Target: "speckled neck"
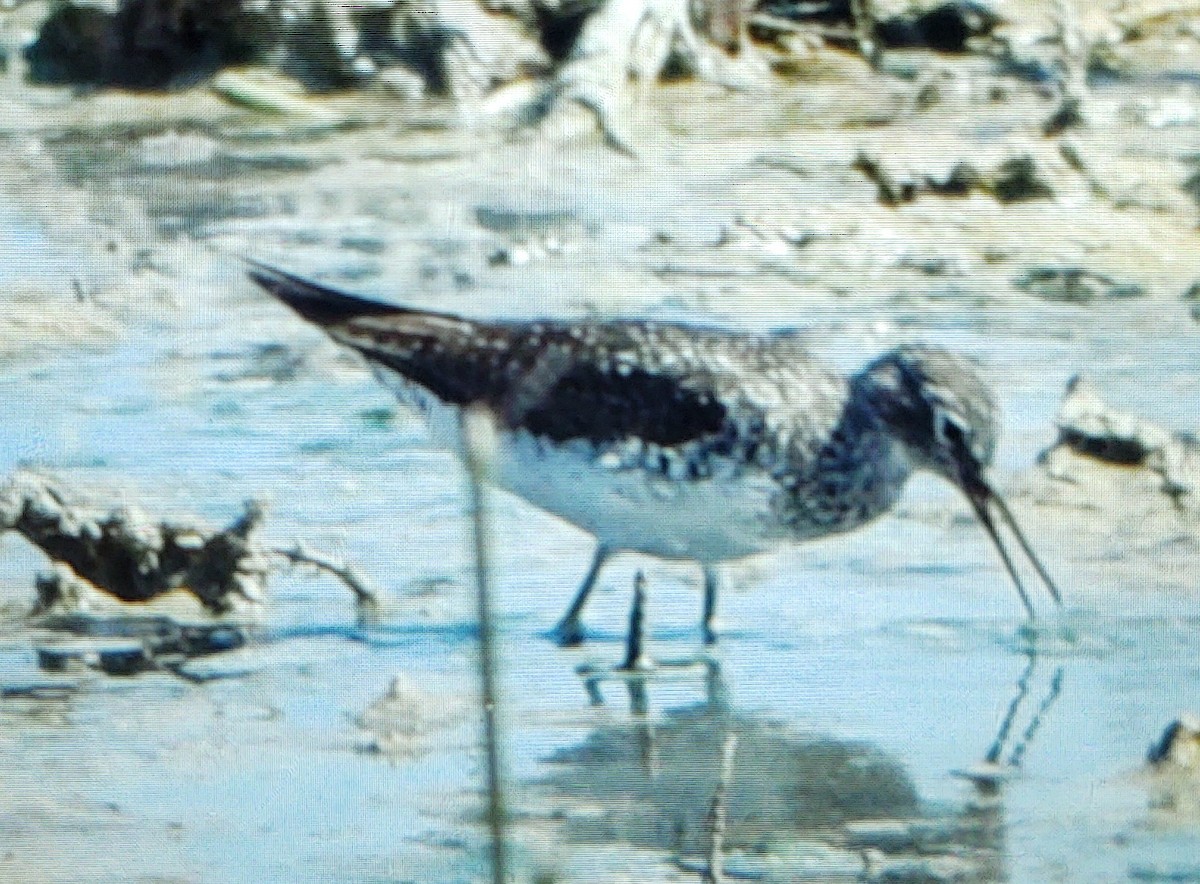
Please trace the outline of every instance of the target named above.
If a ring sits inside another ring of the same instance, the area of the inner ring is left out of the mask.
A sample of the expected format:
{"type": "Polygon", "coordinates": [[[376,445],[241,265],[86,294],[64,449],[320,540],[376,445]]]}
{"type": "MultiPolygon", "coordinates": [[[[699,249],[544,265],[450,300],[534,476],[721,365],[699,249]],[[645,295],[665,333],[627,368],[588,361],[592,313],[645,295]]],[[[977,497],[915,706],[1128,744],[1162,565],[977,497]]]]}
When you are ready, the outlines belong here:
{"type": "Polygon", "coordinates": [[[811,467],[795,475],[787,486],[782,517],[800,539],[851,530],[887,512],[898,500],[914,466],[906,448],[887,428],[873,402],[854,393],[854,385],[838,422],[821,446],[811,467]]]}

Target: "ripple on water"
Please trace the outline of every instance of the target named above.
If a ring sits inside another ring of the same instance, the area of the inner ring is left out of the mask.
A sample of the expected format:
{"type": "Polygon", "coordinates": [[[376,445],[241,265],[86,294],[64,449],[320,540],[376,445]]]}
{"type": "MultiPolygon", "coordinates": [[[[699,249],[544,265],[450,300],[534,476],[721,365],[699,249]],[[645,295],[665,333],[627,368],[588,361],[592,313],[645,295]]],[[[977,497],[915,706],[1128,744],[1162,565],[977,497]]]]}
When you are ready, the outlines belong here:
{"type": "Polygon", "coordinates": [[[1054,658],[1095,657],[1100,658],[1123,651],[1135,651],[1150,641],[1157,652],[1177,649],[1180,653],[1200,652],[1200,617],[1139,614],[1118,618],[1094,611],[1068,609],[1060,614],[1033,621],[1015,623],[1011,620],[979,619],[913,619],[886,624],[884,633],[948,650],[967,651],[973,648],[996,647],[1020,654],[1034,654],[1054,658]]]}

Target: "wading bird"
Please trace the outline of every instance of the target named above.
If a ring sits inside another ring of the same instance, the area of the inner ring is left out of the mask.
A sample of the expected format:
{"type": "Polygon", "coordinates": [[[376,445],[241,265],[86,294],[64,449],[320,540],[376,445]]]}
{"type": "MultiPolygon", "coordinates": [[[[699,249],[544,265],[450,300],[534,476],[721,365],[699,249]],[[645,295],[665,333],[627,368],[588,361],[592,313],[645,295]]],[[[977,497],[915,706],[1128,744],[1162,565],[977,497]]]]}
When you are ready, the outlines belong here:
{"type": "Polygon", "coordinates": [[[928,469],[961,489],[996,548],[1030,618],[1035,610],[997,526],[1007,527],[1058,605],[1061,597],[1003,500],[984,478],[996,444],[996,411],[992,396],[969,360],[943,350],[909,345],[883,354],[849,377],[838,374],[809,355],[789,333],[753,334],[647,321],[487,322],[362,299],[252,261],[252,280],[337,341],[358,351],[401,401],[424,411],[436,443],[460,447],[459,414],[466,407],[484,408],[495,419],[498,443],[492,475],[502,487],[593,534],[599,543],[587,575],[555,632],[561,643],[582,641],[581,613],[605,560],[621,549],[700,563],[704,578],[702,630],[705,642],[714,642],[718,563],[858,528],[892,509],[913,471],[928,469]]]}

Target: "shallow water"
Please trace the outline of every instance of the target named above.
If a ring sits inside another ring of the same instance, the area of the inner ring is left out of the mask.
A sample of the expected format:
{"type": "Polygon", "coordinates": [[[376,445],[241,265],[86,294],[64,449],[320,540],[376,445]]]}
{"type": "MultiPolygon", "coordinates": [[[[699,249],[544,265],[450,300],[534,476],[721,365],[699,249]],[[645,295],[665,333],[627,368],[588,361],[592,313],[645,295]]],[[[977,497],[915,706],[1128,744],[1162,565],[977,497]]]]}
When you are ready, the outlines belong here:
{"type": "MultiPolygon", "coordinates": [[[[125,230],[176,298],[173,308],[142,304],[119,338],[88,350],[25,355],[0,376],[0,470],[31,464],[165,516],[231,520],[247,496],[269,501],[265,540],[282,545],[298,539],[345,556],[386,592],[379,618],[362,624],[340,586],[297,573],[272,580],[270,608],[251,648],[204,662],[213,680],[194,685],[161,673],[126,679],[38,673],[29,634],[10,622],[0,642],[0,783],[0,875],[11,881],[481,881],[486,870],[481,804],[467,505],[462,472],[358,365],[252,290],[229,253],[243,252],[355,281],[358,288],[485,316],[601,312],[811,329],[812,346],[847,370],[897,340],[921,338],[974,353],[995,383],[1007,419],[996,473],[1001,487],[1053,439],[1052,414],[1070,375],[1087,370],[1115,403],[1180,430],[1200,425],[1195,334],[1183,305],[1158,300],[1080,307],[1025,301],[979,309],[969,296],[997,281],[978,267],[947,284],[965,297],[875,297],[907,285],[847,256],[860,244],[886,252],[886,236],[836,232],[853,212],[874,213],[868,189],[848,180],[829,218],[818,211],[829,181],[756,166],[754,138],[731,137],[709,152],[659,145],[661,168],[649,173],[588,144],[568,151],[517,142],[481,150],[456,133],[403,130],[330,137],[238,137],[162,161],[162,142],[65,140],[47,144],[57,171],[104,205],[122,192],[146,213],[125,230]],[[735,214],[783,205],[813,208],[812,225],[836,231],[811,261],[770,251],[720,252],[711,244],[735,214]],[[419,750],[388,757],[355,721],[400,672],[426,692],[436,721],[419,750]],[[517,267],[488,261],[499,247],[546,247],[547,229],[564,245],[517,267]],[[865,292],[861,303],[828,292],[832,273],[865,292]],[[51,682],[63,696],[24,698],[19,689],[51,682]]],[[[767,766],[735,754],[733,817],[749,815],[771,776],[786,818],[767,839],[733,826],[731,864],[758,880],[855,880],[866,861],[913,865],[897,881],[953,871],[963,880],[1053,881],[1200,880],[1196,819],[1162,812],[1141,767],[1149,743],[1194,700],[1200,645],[1190,571],[1171,593],[1103,583],[1094,550],[1073,549],[1069,526],[1031,538],[1063,586],[1069,609],[1029,627],[987,540],[949,488],[917,480],[900,513],[852,535],[798,548],[733,569],[720,605],[726,631],[712,657],[700,658],[698,576],[687,566],[622,557],[608,569],[587,616],[592,640],[581,650],[558,649],[546,636],[589,562],[589,538],[507,496],[494,498],[503,731],[518,865],[575,880],[694,880],[695,829],[716,771],[717,733],[737,732],[740,751],[776,760],[767,766]],[[634,568],[650,579],[649,648],[657,659],[708,662],[648,678],[641,715],[623,681],[602,682],[597,706],[576,668],[620,661],[634,568]],[[1020,762],[997,790],[960,775],[985,759],[1019,696],[998,760],[1020,762]],[[845,771],[859,771],[865,809],[787,787],[827,776],[843,800],[845,771]],[[923,853],[908,848],[922,825],[946,831],[923,853]]],[[[70,248],[21,209],[0,216],[0,280],[55,275],[70,248]]],[[[7,536],[0,539],[0,583],[6,599],[26,600],[37,555],[7,536]]],[[[803,138],[790,132],[770,149],[804,151],[803,138]]]]}

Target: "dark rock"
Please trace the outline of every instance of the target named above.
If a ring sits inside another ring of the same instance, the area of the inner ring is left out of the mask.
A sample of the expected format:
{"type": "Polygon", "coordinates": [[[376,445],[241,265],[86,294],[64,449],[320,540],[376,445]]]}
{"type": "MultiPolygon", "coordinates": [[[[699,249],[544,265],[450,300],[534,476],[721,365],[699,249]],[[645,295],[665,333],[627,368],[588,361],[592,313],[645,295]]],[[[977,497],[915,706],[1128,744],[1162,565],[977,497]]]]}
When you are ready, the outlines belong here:
{"type": "Polygon", "coordinates": [[[79,662],[79,655],[68,649],[57,646],[45,646],[36,649],[37,665],[42,671],[53,672],[63,672],[71,668],[72,664],[79,662]]]}
{"type": "Polygon", "coordinates": [[[981,170],[971,163],[960,160],[949,167],[932,171],[892,168],[892,164],[878,157],[860,151],[850,167],[862,173],[876,185],[880,202],[886,205],[897,205],[910,202],[925,194],[947,197],[964,197],[973,192],[986,192],[1002,203],[1053,197],[1053,190],[1040,175],[1034,159],[1026,154],[1003,159],[992,171],[981,170]]]}
{"type": "Polygon", "coordinates": [[[1099,461],[1116,467],[1135,468],[1130,473],[1143,473],[1147,478],[1143,490],[1126,489],[1123,504],[1132,505],[1131,495],[1149,492],[1160,500],[1165,499],[1176,512],[1193,515],[1200,511],[1200,442],[1190,435],[1172,432],[1165,428],[1107,405],[1092,384],[1078,376],[1071,380],[1055,421],[1059,431],[1058,441],[1039,456],[1039,462],[1049,474],[1085,490],[1089,482],[1077,468],[1080,461],[1099,461]]]}
{"type": "Polygon", "coordinates": [[[89,6],[65,5],[54,10],[43,24],[36,40],[25,51],[31,80],[38,83],[113,86],[138,89],[166,89],[195,84],[225,65],[244,62],[253,56],[253,47],[245,37],[250,31],[239,0],[125,0],[114,13],[89,6]]]}
{"type": "Polygon", "coordinates": [[[1200,767],[1200,718],[1191,714],[1185,714],[1169,724],[1157,742],[1151,745],[1147,759],[1150,764],[1157,767],[1168,765],[1193,770],[1200,767]]]}
{"type": "Polygon", "coordinates": [[[1182,297],[1184,301],[1190,303],[1190,312],[1192,319],[1200,322],[1200,280],[1191,284],[1185,291],[1182,297]]]}
{"type": "Polygon", "coordinates": [[[1136,283],[1118,281],[1106,275],[1075,266],[1042,266],[1030,269],[1013,283],[1017,288],[1047,300],[1083,304],[1099,300],[1139,297],[1145,295],[1145,289],[1136,283]]]}
{"type": "Polygon", "coordinates": [[[968,51],[968,44],[972,39],[987,37],[1004,21],[983,4],[969,2],[947,2],[926,11],[898,16],[880,22],[876,27],[876,37],[886,48],[925,48],[944,53],[962,53],[968,51]]]}
{"type": "Polygon", "coordinates": [[[1182,185],[1182,189],[1194,200],[1200,204],[1200,170],[1187,178],[1182,185]]]}
{"type": "Polygon", "coordinates": [[[560,62],[568,58],[588,16],[594,10],[590,4],[581,3],[576,5],[566,3],[563,8],[552,10],[546,7],[540,7],[537,11],[537,22],[541,45],[553,61],[560,62]]]}
{"type": "Polygon", "coordinates": [[[1008,159],[1001,163],[991,175],[990,190],[999,202],[1005,203],[1053,197],[1053,189],[1039,176],[1035,161],[1027,155],[1008,159]]]}
{"type": "Polygon", "coordinates": [[[100,652],[98,656],[98,668],[107,674],[121,676],[131,676],[157,668],[145,647],[139,645],[126,648],[112,649],[100,652]]]}
{"type": "Polygon", "coordinates": [[[1085,122],[1082,99],[1076,96],[1066,96],[1060,103],[1053,113],[1042,123],[1042,133],[1047,136],[1055,136],[1071,128],[1082,126],[1085,122]]]}
{"type": "Polygon", "coordinates": [[[118,676],[130,676],[151,671],[166,670],[178,673],[179,668],[193,660],[221,655],[244,647],[248,640],[246,628],[224,623],[179,623],[169,617],[148,615],[110,616],[79,614],[42,617],[37,621],[40,628],[68,634],[70,638],[56,638],[38,646],[36,650],[39,669],[50,672],[62,672],[74,669],[91,669],[118,676]]]}

